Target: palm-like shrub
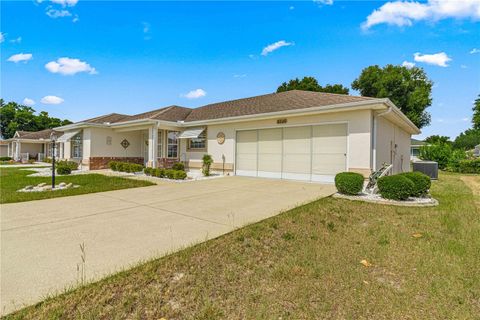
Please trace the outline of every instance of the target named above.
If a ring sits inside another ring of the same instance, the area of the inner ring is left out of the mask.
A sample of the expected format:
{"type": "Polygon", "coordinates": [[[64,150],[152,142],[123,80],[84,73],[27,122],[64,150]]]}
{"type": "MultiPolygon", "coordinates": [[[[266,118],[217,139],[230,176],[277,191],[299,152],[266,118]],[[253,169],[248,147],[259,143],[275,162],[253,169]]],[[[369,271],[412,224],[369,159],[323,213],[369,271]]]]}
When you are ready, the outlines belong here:
{"type": "Polygon", "coordinates": [[[211,155],[207,154],[205,154],[202,158],[203,165],[202,166],[202,173],[206,176],[210,176],[210,168],[213,162],[213,159],[211,155]]]}

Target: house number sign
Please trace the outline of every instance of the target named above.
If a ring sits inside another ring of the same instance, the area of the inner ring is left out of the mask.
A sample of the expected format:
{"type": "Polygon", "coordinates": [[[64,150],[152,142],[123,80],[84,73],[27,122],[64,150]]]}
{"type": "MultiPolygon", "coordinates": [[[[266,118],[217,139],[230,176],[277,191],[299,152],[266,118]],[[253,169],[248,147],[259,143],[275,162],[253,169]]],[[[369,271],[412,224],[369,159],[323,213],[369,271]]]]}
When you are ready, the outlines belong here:
{"type": "Polygon", "coordinates": [[[121,145],[124,149],[128,148],[130,144],[128,140],[125,139],[121,141],[121,145]]]}
{"type": "Polygon", "coordinates": [[[277,124],[286,124],[287,123],[287,119],[283,118],[285,119],[279,119],[277,120],[277,124]]]}

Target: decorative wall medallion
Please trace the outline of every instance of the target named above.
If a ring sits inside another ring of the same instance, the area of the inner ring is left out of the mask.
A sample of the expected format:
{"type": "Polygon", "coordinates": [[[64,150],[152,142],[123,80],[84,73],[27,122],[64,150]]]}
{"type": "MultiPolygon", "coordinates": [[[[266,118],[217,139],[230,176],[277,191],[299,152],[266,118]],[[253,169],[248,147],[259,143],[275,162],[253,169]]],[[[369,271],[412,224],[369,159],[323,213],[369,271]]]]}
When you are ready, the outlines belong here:
{"type": "Polygon", "coordinates": [[[125,140],[122,140],[121,144],[124,149],[128,148],[130,144],[128,140],[124,139],[125,140]]]}
{"type": "Polygon", "coordinates": [[[223,132],[219,132],[217,135],[217,143],[221,145],[225,142],[225,134],[223,132]]]}

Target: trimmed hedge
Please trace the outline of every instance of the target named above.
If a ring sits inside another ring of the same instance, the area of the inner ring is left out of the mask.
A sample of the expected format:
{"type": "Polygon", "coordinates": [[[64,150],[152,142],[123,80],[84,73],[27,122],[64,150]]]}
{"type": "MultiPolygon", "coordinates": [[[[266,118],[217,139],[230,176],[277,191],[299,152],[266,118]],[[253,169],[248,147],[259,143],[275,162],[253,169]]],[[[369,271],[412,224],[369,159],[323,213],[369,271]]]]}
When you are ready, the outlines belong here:
{"type": "Polygon", "coordinates": [[[454,166],[448,167],[449,171],[461,173],[467,173],[480,174],[480,159],[469,159],[467,160],[459,160],[454,166]]]}
{"type": "Polygon", "coordinates": [[[405,200],[409,198],[413,194],[415,187],[414,183],[408,178],[402,175],[398,174],[398,175],[389,176],[385,176],[378,179],[377,184],[379,191],[382,197],[386,199],[399,200],[405,200]]]}
{"type": "Polygon", "coordinates": [[[185,171],[185,165],[183,163],[179,162],[178,162],[174,164],[173,163],[172,169],[174,170],[185,171]]]}
{"type": "Polygon", "coordinates": [[[352,172],[344,172],[338,173],[335,177],[335,185],[339,193],[350,195],[356,195],[361,192],[363,188],[364,178],[361,174],[352,172]]]}
{"type": "Polygon", "coordinates": [[[187,175],[186,171],[180,170],[169,169],[155,168],[144,168],[144,173],[149,176],[153,176],[155,177],[172,179],[177,180],[182,180],[186,179],[187,175]]]}
{"type": "Polygon", "coordinates": [[[413,182],[414,186],[413,192],[412,192],[411,196],[416,197],[418,197],[425,196],[428,192],[431,186],[431,181],[430,177],[420,172],[406,172],[404,173],[398,174],[407,178],[413,182]]]}
{"type": "Polygon", "coordinates": [[[13,160],[11,157],[0,157],[0,161],[8,161],[13,160]]]}
{"type": "Polygon", "coordinates": [[[78,169],[78,163],[71,161],[60,161],[56,163],[56,172],[59,174],[66,175],[71,174],[72,171],[78,169]]]}
{"type": "Polygon", "coordinates": [[[110,162],[109,163],[109,168],[114,171],[125,172],[132,173],[139,172],[143,171],[143,165],[132,163],[122,162],[112,161],[110,162]]]}

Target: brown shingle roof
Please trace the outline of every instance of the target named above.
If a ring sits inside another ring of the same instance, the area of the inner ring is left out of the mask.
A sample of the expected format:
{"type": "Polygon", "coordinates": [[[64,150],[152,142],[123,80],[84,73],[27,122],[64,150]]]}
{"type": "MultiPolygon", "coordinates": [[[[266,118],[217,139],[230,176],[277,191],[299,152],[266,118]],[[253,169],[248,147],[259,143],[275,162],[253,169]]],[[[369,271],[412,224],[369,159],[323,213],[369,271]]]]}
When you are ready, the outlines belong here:
{"type": "MultiPolygon", "coordinates": [[[[49,140],[50,138],[51,133],[55,130],[49,129],[39,131],[35,132],[23,131],[17,131],[18,135],[18,138],[23,139],[42,139],[49,140]]],[[[55,131],[57,133],[57,137],[59,137],[64,134],[61,132],[55,131]]]]}
{"type": "Polygon", "coordinates": [[[211,104],[194,109],[174,105],[130,116],[121,114],[114,113],[82,121],[89,123],[114,123],[145,119],[152,119],[176,122],[177,121],[194,121],[216,119],[283,111],[325,106],[376,99],[367,97],[355,96],[296,90],[278,93],[274,93],[229,101],[211,104]]]}
{"type": "Polygon", "coordinates": [[[316,92],[296,90],[281,92],[234,100],[207,105],[193,110],[184,121],[191,121],[215,119],[257,114],[316,107],[370,100],[375,98],[316,92]]]}
{"type": "Polygon", "coordinates": [[[100,123],[100,124],[108,122],[109,123],[113,123],[121,121],[131,116],[116,113],[112,113],[110,114],[104,115],[97,117],[89,119],[80,122],[95,123],[100,123]]]}

